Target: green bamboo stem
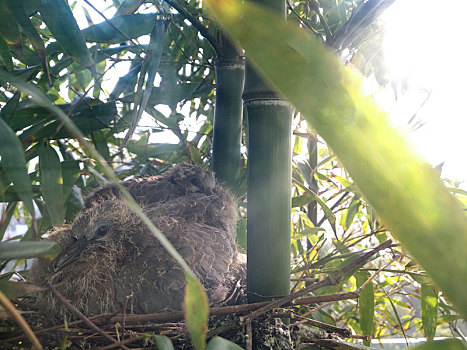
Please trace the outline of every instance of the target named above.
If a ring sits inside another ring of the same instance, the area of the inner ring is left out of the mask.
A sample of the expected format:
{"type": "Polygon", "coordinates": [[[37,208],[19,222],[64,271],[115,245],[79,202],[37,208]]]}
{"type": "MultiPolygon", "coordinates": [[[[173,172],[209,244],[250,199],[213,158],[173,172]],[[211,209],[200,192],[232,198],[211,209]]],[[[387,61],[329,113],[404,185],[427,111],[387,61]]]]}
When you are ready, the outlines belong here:
{"type": "Polygon", "coordinates": [[[245,102],[248,118],[249,139],[248,164],[248,192],[247,251],[248,255],[247,266],[247,290],[249,303],[264,300],[263,296],[280,296],[290,294],[290,268],[291,202],[291,130],[292,110],[287,101],[271,98],[269,99],[257,99],[245,102]]]}
{"type": "MultiPolygon", "coordinates": [[[[291,225],[291,143],[292,136],[291,127],[293,111],[289,103],[277,95],[274,89],[261,78],[247,62],[245,89],[243,96],[248,122],[248,199],[247,208],[248,212],[247,231],[247,293],[249,302],[256,302],[268,297],[288,295],[290,291],[290,247],[291,225]]],[[[253,0],[279,13],[285,18],[285,11],[286,5],[284,0],[253,0]]],[[[276,57],[279,61],[282,57],[276,57]]]]}
{"type": "Polygon", "coordinates": [[[216,71],[216,97],[213,136],[213,149],[212,168],[217,178],[235,192],[238,182],[240,167],[240,156],[241,134],[243,111],[242,95],[244,82],[245,68],[244,58],[239,56],[235,46],[230,43],[223,35],[219,35],[220,42],[223,49],[222,54],[216,61],[215,67],[216,71]]]}

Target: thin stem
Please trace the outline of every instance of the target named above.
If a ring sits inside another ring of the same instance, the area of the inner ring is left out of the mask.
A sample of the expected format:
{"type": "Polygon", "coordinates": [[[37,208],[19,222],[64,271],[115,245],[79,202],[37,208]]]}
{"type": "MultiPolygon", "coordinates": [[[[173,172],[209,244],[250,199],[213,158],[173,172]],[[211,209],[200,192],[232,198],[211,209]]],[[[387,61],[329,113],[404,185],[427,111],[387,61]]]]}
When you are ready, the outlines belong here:
{"type": "Polygon", "coordinates": [[[202,36],[206,38],[213,48],[217,56],[219,56],[222,50],[217,41],[209,32],[207,28],[196,18],[192,15],[182,6],[175,1],[171,0],[163,0],[168,4],[175,9],[193,25],[200,32],[202,36]]]}

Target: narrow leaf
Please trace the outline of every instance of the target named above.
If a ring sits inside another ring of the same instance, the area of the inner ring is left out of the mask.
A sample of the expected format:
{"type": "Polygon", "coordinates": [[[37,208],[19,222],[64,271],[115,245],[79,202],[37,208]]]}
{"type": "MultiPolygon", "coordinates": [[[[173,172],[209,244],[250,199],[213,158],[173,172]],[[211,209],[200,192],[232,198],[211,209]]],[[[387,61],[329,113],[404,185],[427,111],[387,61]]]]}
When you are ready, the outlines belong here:
{"type": "MultiPolygon", "coordinates": [[[[373,283],[371,282],[360,292],[359,303],[360,325],[362,335],[373,336],[373,325],[375,304],[374,295],[374,290],[373,283]]],[[[365,271],[360,271],[355,274],[357,286],[358,287],[362,286],[370,277],[369,273],[365,271]]],[[[370,346],[371,340],[364,340],[363,342],[365,346],[370,346]]]]}
{"type": "Polygon", "coordinates": [[[422,283],[421,288],[421,316],[423,328],[426,337],[428,341],[433,340],[435,335],[437,326],[438,310],[438,291],[430,285],[422,283]]]}
{"type": "Polygon", "coordinates": [[[42,195],[53,226],[62,226],[65,214],[64,207],[63,184],[63,180],[61,166],[59,158],[56,152],[48,143],[44,143],[40,154],[39,163],[42,195]]]}
{"type": "Polygon", "coordinates": [[[86,67],[90,67],[93,65],[93,61],[89,52],[84,38],[70,8],[66,2],[62,0],[41,0],[40,12],[43,19],[47,26],[54,36],[54,37],[66,53],[72,57],[78,63],[86,67]]]}
{"type": "Polygon", "coordinates": [[[29,212],[34,216],[34,209],[32,201],[33,197],[31,182],[28,173],[22,145],[16,135],[4,121],[0,117],[0,150],[1,162],[8,176],[15,186],[16,191],[19,197],[23,202],[29,212]]]}
{"type": "Polygon", "coordinates": [[[154,27],[154,25],[157,19],[157,14],[153,13],[149,14],[138,14],[118,16],[110,19],[109,22],[105,21],[87,28],[83,29],[82,33],[86,41],[104,43],[118,43],[128,41],[128,38],[134,39],[140,37],[140,36],[149,34],[154,27]]]}
{"type": "Polygon", "coordinates": [[[15,210],[17,205],[16,201],[12,202],[9,202],[7,206],[3,208],[1,217],[0,218],[0,241],[2,241],[6,230],[8,227],[15,210]]]}
{"type": "Polygon", "coordinates": [[[0,57],[2,58],[3,62],[7,69],[7,71],[11,71],[14,70],[14,67],[8,44],[6,42],[3,38],[4,37],[0,36],[0,57]]]}
{"type": "MultiPolygon", "coordinates": [[[[145,59],[145,63],[147,66],[147,78],[145,88],[143,94],[137,94],[135,101],[135,111],[134,111],[131,125],[120,147],[120,150],[129,141],[148,103],[156,74],[158,70],[163,51],[167,27],[165,20],[157,20],[152,31],[147,55],[145,59]],[[141,95],[141,101],[139,99],[141,95]]],[[[144,74],[140,74],[140,80],[145,78],[144,74]]],[[[142,86],[138,83],[138,87],[142,86]]]]}
{"type": "Polygon", "coordinates": [[[218,336],[216,336],[210,340],[206,348],[206,350],[242,350],[242,348],[236,344],[228,340],[218,336]]]}
{"type": "Polygon", "coordinates": [[[154,335],[153,337],[156,344],[156,346],[157,350],[174,350],[174,347],[171,341],[167,336],[159,335],[154,335]]]}
{"type": "Polygon", "coordinates": [[[6,0],[8,7],[21,27],[31,43],[34,49],[38,56],[42,66],[47,74],[49,74],[49,70],[46,58],[46,50],[42,39],[33,25],[30,20],[29,16],[26,14],[23,1],[11,0],[6,0]]]}
{"type": "Polygon", "coordinates": [[[60,252],[60,248],[57,244],[53,242],[39,241],[31,241],[27,242],[0,242],[0,260],[25,259],[37,257],[41,256],[54,257],[60,252]]]}
{"type": "Polygon", "coordinates": [[[22,38],[20,30],[18,23],[8,7],[6,0],[0,0],[0,35],[8,45],[9,45],[14,49],[16,53],[22,56],[22,38]]]}
{"type": "Polygon", "coordinates": [[[197,350],[204,349],[207,329],[207,324],[209,312],[209,307],[206,293],[202,285],[196,278],[185,272],[187,282],[184,301],[185,317],[186,324],[191,338],[192,343],[197,350]]]}

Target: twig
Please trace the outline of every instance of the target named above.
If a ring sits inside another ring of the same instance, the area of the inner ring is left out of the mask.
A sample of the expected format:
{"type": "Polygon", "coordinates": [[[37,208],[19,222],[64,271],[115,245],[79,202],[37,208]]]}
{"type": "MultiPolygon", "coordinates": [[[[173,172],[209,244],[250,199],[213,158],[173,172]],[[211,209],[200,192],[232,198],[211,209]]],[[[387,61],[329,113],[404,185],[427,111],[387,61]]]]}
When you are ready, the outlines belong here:
{"type": "Polygon", "coordinates": [[[286,304],[301,296],[325,286],[337,284],[345,275],[356,267],[366,262],[376,253],[391,246],[392,240],[388,240],[361,256],[338,271],[328,276],[324,279],[303,289],[282,298],[274,300],[263,307],[249,314],[247,318],[251,319],[259,316],[273,309],[286,304]]]}
{"type": "Polygon", "coordinates": [[[246,345],[245,343],[246,350],[252,350],[252,339],[253,341],[252,330],[251,319],[247,319],[246,322],[246,345]]]}
{"type": "MultiPolygon", "coordinates": [[[[204,26],[201,22],[187,11],[183,6],[172,0],[163,0],[168,4],[175,9],[184,17],[199,31],[202,36],[206,38],[211,45],[215,52],[217,56],[221,55],[222,51],[220,46],[216,39],[209,33],[208,28],[204,26]]],[[[188,8],[189,6],[187,3],[186,5],[188,8]]]]}
{"type": "Polygon", "coordinates": [[[125,337],[125,333],[126,317],[126,311],[129,301],[133,296],[133,293],[129,294],[131,295],[126,296],[123,310],[122,317],[122,341],[125,337]]]}
{"type": "Polygon", "coordinates": [[[325,331],[335,333],[347,338],[351,337],[351,333],[350,329],[333,326],[322,322],[304,317],[300,315],[294,314],[294,317],[301,319],[306,323],[307,323],[311,325],[325,330],[325,331]]]}
{"type": "Polygon", "coordinates": [[[359,292],[360,293],[378,274],[392,263],[392,262],[393,261],[389,262],[379,269],[366,281],[358,288],[357,292],[359,292]]]}
{"type": "Polygon", "coordinates": [[[32,344],[34,349],[38,349],[39,350],[43,349],[41,344],[28,324],[21,315],[10,300],[4,295],[2,291],[0,291],[0,303],[11,317],[15,320],[22,329],[32,344]]]}
{"type": "Polygon", "coordinates": [[[125,344],[129,344],[145,338],[145,336],[134,336],[136,337],[132,337],[125,340],[120,341],[116,343],[111,344],[103,347],[100,347],[99,350],[105,350],[114,349],[119,347],[123,347],[125,344]]]}
{"type": "MultiPolygon", "coordinates": [[[[46,285],[59,300],[77,317],[79,318],[87,325],[93,330],[107,339],[113,343],[117,343],[118,341],[112,337],[100,328],[95,325],[91,320],[85,316],[74,306],[49,282],[47,282],[46,285]]],[[[129,348],[123,345],[121,347],[126,350],[129,350],[129,348]]]]}

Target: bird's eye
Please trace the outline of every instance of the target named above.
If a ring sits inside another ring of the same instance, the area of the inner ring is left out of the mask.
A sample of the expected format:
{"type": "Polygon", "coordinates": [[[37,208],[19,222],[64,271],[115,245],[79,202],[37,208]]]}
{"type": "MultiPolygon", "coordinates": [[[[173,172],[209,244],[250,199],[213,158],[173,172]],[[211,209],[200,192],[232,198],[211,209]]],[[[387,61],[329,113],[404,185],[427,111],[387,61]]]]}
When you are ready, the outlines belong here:
{"type": "Polygon", "coordinates": [[[98,227],[95,233],[95,238],[101,238],[108,232],[109,228],[109,226],[107,225],[103,225],[98,227]]]}

